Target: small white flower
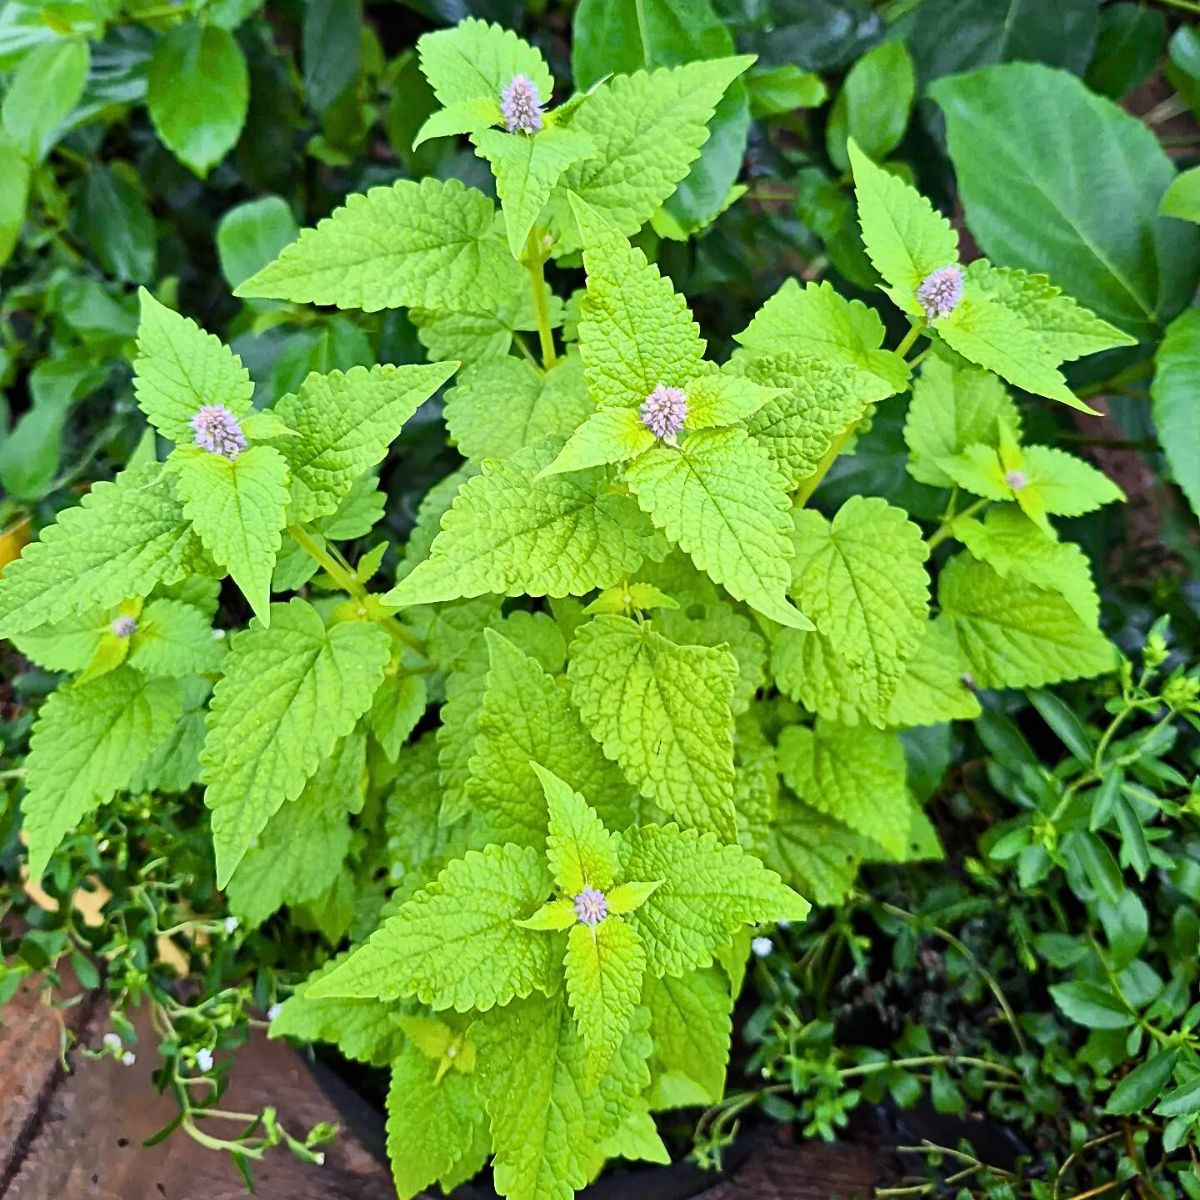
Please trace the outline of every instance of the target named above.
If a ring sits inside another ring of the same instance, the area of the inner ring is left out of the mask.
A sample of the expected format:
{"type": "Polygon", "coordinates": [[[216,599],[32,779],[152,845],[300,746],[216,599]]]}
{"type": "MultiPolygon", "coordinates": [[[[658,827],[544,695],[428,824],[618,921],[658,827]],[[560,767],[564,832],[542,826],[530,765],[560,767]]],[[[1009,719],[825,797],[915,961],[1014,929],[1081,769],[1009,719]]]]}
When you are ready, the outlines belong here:
{"type": "Polygon", "coordinates": [[[212,1069],[214,1060],[212,1052],[207,1048],[202,1048],[196,1054],[195,1058],[196,1066],[203,1072],[207,1072],[212,1069]]]}
{"type": "Polygon", "coordinates": [[[282,1003],[276,1002],[271,1005],[267,1011],[266,1016],[268,1021],[271,1022],[275,1021],[278,1017],[282,1009],[282,1003]]]}
{"type": "Polygon", "coordinates": [[[224,640],[226,636],[226,632],[224,629],[214,628],[212,631],[212,636],[214,640],[224,640]]]}
{"type": "Polygon", "coordinates": [[[791,925],[791,921],[784,919],[777,922],[777,928],[785,931],[789,929],[791,925]]]}
{"type": "Polygon", "coordinates": [[[751,948],[754,954],[760,958],[764,958],[771,954],[774,948],[773,942],[769,937],[763,936],[758,936],[753,939],[751,943],[751,948]]]}
{"type": "Polygon", "coordinates": [[[102,1041],[105,1048],[115,1051],[120,1049],[123,1043],[119,1035],[114,1032],[109,1032],[104,1034],[102,1041]]]}
{"type": "Polygon", "coordinates": [[[132,1051],[126,1051],[121,1057],[121,1061],[125,1067],[133,1066],[136,1061],[136,1054],[132,1051]]]}
{"type": "Polygon", "coordinates": [[[224,931],[228,935],[234,933],[239,926],[239,918],[235,916],[229,916],[224,919],[223,924],[224,931]]]}

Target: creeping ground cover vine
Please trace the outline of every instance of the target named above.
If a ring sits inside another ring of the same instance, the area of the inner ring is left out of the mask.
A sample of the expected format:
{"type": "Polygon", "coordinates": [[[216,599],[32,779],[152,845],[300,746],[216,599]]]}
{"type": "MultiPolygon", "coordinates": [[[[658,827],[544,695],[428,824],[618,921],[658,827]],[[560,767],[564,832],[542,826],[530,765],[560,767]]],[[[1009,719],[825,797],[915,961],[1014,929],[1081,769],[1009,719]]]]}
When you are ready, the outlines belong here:
{"type": "Polygon", "coordinates": [[[152,429],[122,473],[63,514],[0,580],[0,632],[42,668],[73,674],[42,706],[32,737],[22,808],[31,875],[46,873],[61,842],[119,793],[180,794],[202,785],[221,888],[247,928],[285,908],[339,952],[281,1006],[273,1034],[336,1042],[348,1056],[392,1068],[387,1141],[400,1196],[469,1179],[491,1159],[497,1190],[517,1200],[569,1197],[613,1158],[667,1160],[651,1114],[722,1100],[733,1009],[756,924],[803,920],[809,905],[841,902],[863,863],[939,856],[906,766],[906,730],[980,715],[979,689],[1036,687],[1114,670],[1086,557],[1054,524],[1122,498],[1115,484],[1079,458],[1029,439],[1014,389],[1082,409],[1061,366],[1134,340],[1074,302],[1043,276],[960,259],[955,230],[911,186],[848,145],[863,241],[886,294],[910,326],[893,350],[877,312],[821,283],[786,282],[739,335],[729,361],[714,361],[684,299],[631,239],[662,208],[700,153],[716,105],[753,60],[739,56],[611,77],[559,104],[542,55],[509,31],[474,19],[420,39],[420,65],[440,105],[417,139],[465,135],[492,168],[499,203],[455,180],[404,180],[354,196],[236,290],[248,300],[409,311],[430,362],[310,374],[290,395],[258,395],[236,354],[143,290],[133,391],[152,429]],[[905,430],[911,477],[942,495],[944,518],[928,531],[883,498],[855,495],[828,517],[809,502],[882,400],[911,391],[905,430]],[[383,533],[378,469],[407,421],[444,386],[444,421],[464,463],[427,493],[412,536],[397,556],[383,533]],[[215,628],[223,579],[246,601],[246,628],[215,628]],[[582,289],[559,297],[546,284],[546,265],[581,271],[582,289]],[[338,544],[368,544],[355,563],[338,544]]]}

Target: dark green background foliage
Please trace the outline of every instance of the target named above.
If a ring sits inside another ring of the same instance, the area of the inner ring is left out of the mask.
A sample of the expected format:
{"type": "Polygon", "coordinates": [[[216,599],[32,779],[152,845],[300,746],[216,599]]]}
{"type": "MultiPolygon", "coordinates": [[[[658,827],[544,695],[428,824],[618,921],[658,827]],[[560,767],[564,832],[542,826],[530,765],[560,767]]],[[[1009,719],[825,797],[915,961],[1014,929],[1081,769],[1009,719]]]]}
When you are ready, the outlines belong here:
{"type": "MultiPolygon", "coordinates": [[[[1200,506],[1200,323],[1193,305],[1200,266],[1196,189],[1165,217],[1159,207],[1176,171],[1200,157],[1200,4],[1074,0],[581,0],[578,5],[497,0],[208,0],[0,0],[0,535],[0,563],[94,481],[113,477],[146,430],[129,388],[140,284],[231,344],[269,396],[291,392],[308,372],[425,359],[417,329],[404,311],[368,315],[233,299],[231,290],[351,194],[398,178],[453,177],[490,191],[487,167],[457,138],[411,144],[436,102],[416,65],[415,38],[472,14],[515,28],[546,53],[567,95],[611,73],[747,52],[759,60],[720,104],[702,158],[637,241],[691,301],[717,359],[785,276],[832,279],[843,293],[876,303],[876,278],[858,234],[848,172],[847,138],[930,194],[994,263],[1046,273],[1139,344],[1079,363],[1069,382],[1110,414],[1098,421],[1040,401],[1023,405],[1031,439],[1094,455],[1132,497],[1064,526],[1090,552],[1108,630],[1134,662],[1125,679],[993,699],[977,726],[916,731],[908,748],[949,857],[943,865],[869,870],[847,905],[783,935],[756,968],[734,1053],[753,1084],[704,1117],[697,1140],[700,1159],[718,1159],[738,1116],[753,1108],[834,1137],[873,1101],[897,1110],[901,1141],[929,1135],[951,1149],[907,1157],[900,1168],[953,1195],[948,1176],[993,1196],[1068,1196],[1120,1180],[1106,1195],[1200,1196],[1200,1176],[1183,1146],[1200,1113],[1197,988],[1200,900],[1195,683],[1200,610],[1195,509],[1200,506]],[[1007,1139],[960,1144],[964,1114],[990,1114],[1007,1139]],[[942,1126],[905,1112],[942,1113],[942,1126]]],[[[146,994],[177,1021],[165,1037],[170,1081],[202,1048],[238,1045],[249,1020],[321,959],[318,935],[278,918],[234,953],[224,947],[202,807],[181,800],[153,814],[119,803],[57,858],[47,888],[61,898],[93,878],[115,893],[104,928],[88,931],[10,891],[0,902],[22,920],[0,991],[68,956],[82,980],[100,982],[91,957],[108,958],[109,985],[131,1003],[146,994]],[[218,949],[187,964],[210,1000],[185,1018],[173,1007],[172,972],[155,958],[156,933],[183,918],[210,922],[218,949]]],[[[938,517],[938,494],[905,472],[904,397],[883,403],[853,453],[838,460],[817,500],[827,513],[853,494],[881,495],[925,519],[938,517]]],[[[403,541],[426,489],[457,465],[435,400],[409,424],[384,468],[388,534],[403,541]]],[[[55,683],[0,646],[0,795],[13,800],[32,711],[55,683]]],[[[20,857],[15,802],[0,817],[4,866],[14,878],[20,857]]],[[[231,625],[248,616],[238,595],[225,589],[231,625]]]]}

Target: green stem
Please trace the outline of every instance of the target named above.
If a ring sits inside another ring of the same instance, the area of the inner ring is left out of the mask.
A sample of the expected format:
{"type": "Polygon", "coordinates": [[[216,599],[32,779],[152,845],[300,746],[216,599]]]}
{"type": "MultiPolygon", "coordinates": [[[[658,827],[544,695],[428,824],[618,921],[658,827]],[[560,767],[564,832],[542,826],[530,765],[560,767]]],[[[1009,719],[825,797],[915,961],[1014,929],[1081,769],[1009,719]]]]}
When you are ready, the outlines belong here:
{"type": "Polygon", "coordinates": [[[1160,0],[1160,2],[1167,6],[1176,8],[1182,11],[1196,14],[1200,14],[1200,3],[1195,2],[1195,0],[1160,0]]]}
{"type": "Polygon", "coordinates": [[[991,501],[985,498],[978,500],[947,521],[927,539],[927,547],[930,552],[944,541],[953,536],[953,526],[955,521],[970,518],[987,506],[991,501]]]}
{"type": "Polygon", "coordinates": [[[0,781],[4,781],[12,779],[21,779],[25,777],[27,773],[27,768],[14,768],[8,770],[0,771],[0,781]]]}
{"type": "Polygon", "coordinates": [[[961,1065],[972,1066],[1009,1076],[1015,1079],[1022,1079],[1020,1073],[1014,1069],[974,1057],[949,1055],[928,1055],[915,1057],[874,1062],[839,1070],[836,1075],[842,1079],[873,1074],[892,1068],[903,1068],[932,1065],[961,1065]]]}
{"type": "MultiPolygon", "coordinates": [[[[343,590],[365,605],[370,598],[370,594],[352,571],[338,562],[326,549],[316,535],[303,525],[290,525],[287,532],[305,552],[310,555],[343,590]]],[[[428,653],[424,642],[413,634],[392,615],[376,621],[396,641],[424,656],[428,653]]]]}
{"type": "MultiPolygon", "coordinates": [[[[1151,358],[1134,364],[1107,378],[1077,390],[1076,395],[1083,399],[1099,394],[1120,390],[1126,385],[1149,375],[1154,371],[1154,363],[1151,358]]],[[[1200,13],[1200,5],[1194,10],[1200,13]]]]}
{"type": "Polygon", "coordinates": [[[925,330],[925,320],[917,320],[912,322],[911,326],[908,332],[896,348],[895,352],[898,356],[903,358],[913,346],[918,338],[925,330]]]}
{"type": "Polygon", "coordinates": [[[835,438],[820,461],[814,474],[800,484],[795,497],[793,507],[798,508],[803,507],[809,500],[857,429],[858,421],[849,426],[835,438]]]}
{"type": "Polygon", "coordinates": [[[543,368],[549,370],[557,360],[549,309],[549,291],[544,278],[544,258],[539,247],[540,232],[536,226],[530,232],[526,245],[524,261],[530,280],[533,295],[543,368]]]}

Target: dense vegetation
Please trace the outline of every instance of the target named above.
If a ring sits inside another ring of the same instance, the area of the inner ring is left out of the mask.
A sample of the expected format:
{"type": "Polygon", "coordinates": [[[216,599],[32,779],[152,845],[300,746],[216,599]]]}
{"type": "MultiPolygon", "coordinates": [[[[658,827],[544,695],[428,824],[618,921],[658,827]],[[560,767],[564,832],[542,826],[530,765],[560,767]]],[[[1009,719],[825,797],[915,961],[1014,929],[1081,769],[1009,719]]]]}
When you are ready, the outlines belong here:
{"type": "Polygon", "coordinates": [[[183,1132],[251,1167],[273,1145],[311,1158],[334,1132],[226,1122],[219,1103],[232,1061],[255,1025],[327,1053],[388,1112],[388,1153],[401,1197],[491,1171],[496,1191],[519,1200],[568,1197],[618,1160],[718,1164],[749,1119],[794,1122],[805,1137],[854,1137],[888,1113],[899,1131],[892,1195],[1200,1197],[1200,806],[1196,508],[1200,508],[1200,167],[1200,38],[1187,22],[1192,3],[581,0],[577,7],[205,0],[4,1],[0,14],[0,775],[6,999],[33,972],[51,992],[64,971],[109,995],[113,1026],[100,1054],[155,1053],[183,1132]],[[139,1048],[131,1014],[145,1004],[159,1042],[139,1048]]]}

